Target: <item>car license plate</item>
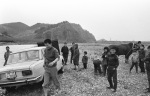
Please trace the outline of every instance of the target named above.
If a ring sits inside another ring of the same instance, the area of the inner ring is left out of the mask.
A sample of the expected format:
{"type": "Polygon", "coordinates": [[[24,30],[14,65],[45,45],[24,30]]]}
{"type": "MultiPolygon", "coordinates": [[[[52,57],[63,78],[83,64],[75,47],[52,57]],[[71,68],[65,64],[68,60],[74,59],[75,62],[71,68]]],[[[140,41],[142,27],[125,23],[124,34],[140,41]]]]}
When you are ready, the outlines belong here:
{"type": "Polygon", "coordinates": [[[7,73],[6,74],[6,78],[9,79],[15,79],[16,77],[16,72],[9,72],[7,73]]]}

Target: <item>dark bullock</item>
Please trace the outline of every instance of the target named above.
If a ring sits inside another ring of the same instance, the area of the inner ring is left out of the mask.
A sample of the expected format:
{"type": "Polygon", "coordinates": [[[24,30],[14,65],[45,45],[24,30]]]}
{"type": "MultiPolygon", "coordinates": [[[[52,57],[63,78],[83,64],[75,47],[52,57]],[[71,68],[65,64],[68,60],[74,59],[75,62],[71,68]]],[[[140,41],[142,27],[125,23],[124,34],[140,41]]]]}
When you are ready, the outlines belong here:
{"type": "Polygon", "coordinates": [[[129,56],[132,54],[132,50],[134,45],[134,43],[130,43],[128,44],[124,44],[116,45],[112,45],[108,46],[109,48],[109,49],[113,47],[116,47],[117,51],[117,53],[115,54],[120,55],[125,55],[125,63],[128,63],[129,56]]]}

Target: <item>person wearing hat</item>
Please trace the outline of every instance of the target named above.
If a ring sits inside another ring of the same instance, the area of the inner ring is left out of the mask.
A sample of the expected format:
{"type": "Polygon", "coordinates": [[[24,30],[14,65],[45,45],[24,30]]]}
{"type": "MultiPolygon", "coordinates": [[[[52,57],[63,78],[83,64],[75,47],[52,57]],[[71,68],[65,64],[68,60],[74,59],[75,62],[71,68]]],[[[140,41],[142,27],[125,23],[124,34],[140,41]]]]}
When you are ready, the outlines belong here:
{"type": "Polygon", "coordinates": [[[103,76],[107,75],[106,74],[106,73],[108,62],[107,58],[109,53],[109,48],[108,47],[104,47],[104,53],[102,55],[102,60],[103,58],[102,63],[103,76]]]}
{"type": "Polygon", "coordinates": [[[117,69],[119,65],[119,61],[117,56],[116,53],[118,51],[116,47],[112,47],[111,49],[110,47],[110,56],[109,54],[107,58],[108,60],[107,75],[108,77],[107,78],[110,86],[106,88],[109,89],[114,89],[113,92],[116,92],[117,88],[117,69]]]}
{"type": "Polygon", "coordinates": [[[6,52],[4,54],[4,60],[5,58],[4,66],[5,66],[9,57],[10,53],[12,53],[12,50],[11,52],[9,46],[6,47],[6,52]]]}
{"type": "Polygon", "coordinates": [[[67,43],[65,41],[64,45],[61,50],[64,60],[64,64],[66,65],[68,60],[69,48],[68,50],[67,43]]]}
{"type": "Polygon", "coordinates": [[[147,49],[148,49],[146,55],[144,59],[144,61],[146,65],[147,74],[148,82],[148,88],[146,89],[148,93],[149,92],[150,94],[150,46],[148,46],[147,49]]]}

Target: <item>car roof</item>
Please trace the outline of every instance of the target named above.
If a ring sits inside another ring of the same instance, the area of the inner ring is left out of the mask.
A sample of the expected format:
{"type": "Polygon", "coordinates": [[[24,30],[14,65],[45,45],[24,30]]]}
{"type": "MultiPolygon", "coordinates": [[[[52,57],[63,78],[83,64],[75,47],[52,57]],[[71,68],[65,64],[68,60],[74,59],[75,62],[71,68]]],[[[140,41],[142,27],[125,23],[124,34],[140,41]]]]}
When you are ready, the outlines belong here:
{"type": "Polygon", "coordinates": [[[45,46],[43,47],[44,46],[40,47],[34,46],[36,47],[27,48],[15,51],[12,52],[11,54],[12,54],[25,51],[38,50],[46,48],[45,46]]]}

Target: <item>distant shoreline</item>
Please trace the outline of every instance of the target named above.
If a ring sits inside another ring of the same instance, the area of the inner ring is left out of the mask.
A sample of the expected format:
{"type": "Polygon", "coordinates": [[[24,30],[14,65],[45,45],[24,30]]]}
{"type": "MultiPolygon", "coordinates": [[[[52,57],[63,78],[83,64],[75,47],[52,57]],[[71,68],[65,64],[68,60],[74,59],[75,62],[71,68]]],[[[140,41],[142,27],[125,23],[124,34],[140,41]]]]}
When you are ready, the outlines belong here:
{"type": "Polygon", "coordinates": [[[26,45],[37,44],[35,43],[12,43],[8,42],[10,43],[4,42],[0,42],[0,46],[9,45],[26,45]]]}
{"type": "MultiPolygon", "coordinates": [[[[98,41],[94,43],[88,43],[91,44],[117,44],[115,45],[120,44],[126,44],[131,42],[135,43],[138,41],[98,41]]],[[[9,45],[26,45],[37,44],[37,42],[15,42],[17,43],[13,42],[0,42],[0,46],[9,45]]],[[[150,41],[140,41],[145,45],[150,45],[150,41]]],[[[80,44],[89,44],[87,43],[77,43],[80,44]]],[[[63,42],[59,42],[59,44],[63,44],[63,42]]],[[[70,45],[71,43],[72,42],[67,43],[70,45]]]]}

